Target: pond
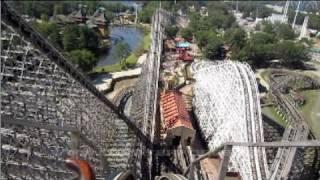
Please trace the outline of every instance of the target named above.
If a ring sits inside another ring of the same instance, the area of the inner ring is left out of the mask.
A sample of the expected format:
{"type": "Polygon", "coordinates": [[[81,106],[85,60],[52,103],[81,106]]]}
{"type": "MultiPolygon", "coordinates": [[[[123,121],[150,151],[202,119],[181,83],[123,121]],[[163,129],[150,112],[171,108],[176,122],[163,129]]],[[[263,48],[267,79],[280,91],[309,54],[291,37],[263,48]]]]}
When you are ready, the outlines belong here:
{"type": "Polygon", "coordinates": [[[110,26],[110,35],[112,44],[110,49],[106,50],[106,53],[100,57],[96,67],[99,67],[118,63],[118,59],[113,57],[113,56],[115,49],[115,45],[120,42],[122,41],[128,44],[130,48],[131,51],[134,51],[139,45],[143,40],[143,31],[140,29],[135,27],[127,26],[110,26]]]}

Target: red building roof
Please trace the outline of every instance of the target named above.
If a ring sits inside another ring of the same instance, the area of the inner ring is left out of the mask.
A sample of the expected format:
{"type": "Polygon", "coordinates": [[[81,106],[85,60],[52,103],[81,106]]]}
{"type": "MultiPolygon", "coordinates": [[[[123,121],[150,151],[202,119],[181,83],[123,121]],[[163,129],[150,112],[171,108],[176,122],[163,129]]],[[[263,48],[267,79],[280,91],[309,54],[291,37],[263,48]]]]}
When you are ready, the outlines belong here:
{"type": "Polygon", "coordinates": [[[184,127],[191,129],[193,129],[192,126],[189,115],[182,97],[181,94],[175,91],[168,91],[160,94],[160,105],[162,109],[162,114],[164,122],[165,130],[183,126],[184,127]]]}
{"type": "Polygon", "coordinates": [[[181,52],[177,58],[178,60],[187,61],[193,61],[193,56],[190,54],[186,52],[182,52],[182,54],[181,52]]]}

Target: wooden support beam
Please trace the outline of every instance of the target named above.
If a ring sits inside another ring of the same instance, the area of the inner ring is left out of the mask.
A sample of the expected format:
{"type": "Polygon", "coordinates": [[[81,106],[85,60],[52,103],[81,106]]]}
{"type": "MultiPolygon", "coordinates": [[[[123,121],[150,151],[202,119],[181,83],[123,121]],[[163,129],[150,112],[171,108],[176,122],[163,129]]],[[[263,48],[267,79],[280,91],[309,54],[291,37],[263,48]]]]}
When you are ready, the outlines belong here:
{"type": "Polygon", "coordinates": [[[218,180],[224,180],[226,175],[226,173],[228,170],[228,165],[230,160],[232,149],[232,145],[225,145],[224,148],[224,152],[222,161],[220,165],[218,173],[219,173],[218,176],[218,180]]]}

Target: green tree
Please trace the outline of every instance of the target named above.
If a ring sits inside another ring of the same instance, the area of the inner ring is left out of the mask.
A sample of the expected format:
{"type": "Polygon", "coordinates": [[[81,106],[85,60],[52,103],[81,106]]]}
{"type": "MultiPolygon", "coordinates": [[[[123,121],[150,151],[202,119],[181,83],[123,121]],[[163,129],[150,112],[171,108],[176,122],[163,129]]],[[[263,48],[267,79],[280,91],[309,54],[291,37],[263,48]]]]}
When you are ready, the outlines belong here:
{"type": "Polygon", "coordinates": [[[120,42],[116,44],[114,48],[115,48],[114,54],[112,56],[120,61],[120,63],[125,69],[127,65],[126,61],[126,57],[130,54],[130,48],[128,44],[124,42],[120,42]]]}
{"type": "Polygon", "coordinates": [[[87,34],[87,29],[83,28],[81,28],[79,33],[78,46],[79,48],[84,49],[82,48],[87,48],[87,37],[88,39],[87,34]]]}
{"type": "Polygon", "coordinates": [[[218,58],[222,56],[222,47],[223,43],[222,42],[219,38],[214,38],[216,39],[212,39],[207,45],[204,50],[204,53],[205,57],[209,58],[210,59],[214,59],[218,58]]]}
{"type": "Polygon", "coordinates": [[[234,24],[235,20],[235,18],[231,15],[223,4],[219,2],[209,2],[208,13],[208,17],[203,17],[197,12],[193,12],[189,13],[189,17],[190,21],[189,26],[193,31],[193,32],[202,31],[206,31],[212,29],[219,29],[221,28],[226,29],[230,27],[234,24]]]}
{"type": "Polygon", "coordinates": [[[224,22],[226,19],[224,15],[222,10],[218,10],[218,9],[214,11],[209,14],[208,19],[210,23],[210,25],[211,25],[215,28],[222,28],[222,26],[224,22]]]}
{"type": "Polygon", "coordinates": [[[285,40],[278,42],[276,38],[269,34],[261,32],[253,34],[249,40],[248,40],[243,48],[235,52],[233,50],[232,58],[237,59],[241,61],[245,61],[254,66],[259,67],[267,65],[272,59],[280,59],[281,64],[291,67],[297,67],[301,66],[304,62],[309,60],[307,49],[303,44],[299,42],[298,43],[289,40],[285,40]]]}
{"type": "Polygon", "coordinates": [[[218,29],[221,28],[225,29],[230,28],[235,21],[235,18],[230,14],[224,14],[224,11],[222,10],[217,9],[209,13],[208,20],[210,24],[208,24],[210,28],[211,27],[218,28],[218,29]]]}
{"type": "Polygon", "coordinates": [[[271,22],[267,21],[263,21],[261,24],[261,27],[262,31],[270,34],[275,34],[274,29],[274,28],[271,22]]]}
{"type": "Polygon", "coordinates": [[[195,37],[197,41],[197,43],[200,49],[201,49],[207,45],[208,41],[207,37],[208,33],[211,33],[207,31],[199,31],[195,33],[195,37]]]}
{"type": "Polygon", "coordinates": [[[40,18],[43,14],[49,17],[53,15],[53,7],[55,3],[56,2],[50,1],[12,1],[9,3],[13,3],[12,6],[16,9],[22,14],[27,14],[33,17],[40,18]]]}
{"type": "Polygon", "coordinates": [[[275,58],[273,50],[274,46],[273,44],[259,44],[247,43],[239,52],[235,53],[232,54],[233,58],[232,56],[233,59],[238,59],[238,60],[247,62],[252,65],[257,67],[268,64],[271,59],[275,58]]]}
{"type": "Polygon", "coordinates": [[[231,28],[234,24],[236,24],[235,22],[236,20],[234,16],[230,14],[229,14],[225,16],[224,21],[222,25],[222,28],[225,29],[231,28]]]}
{"type": "Polygon", "coordinates": [[[212,15],[209,13],[213,13],[213,11],[217,10],[221,11],[221,14],[228,14],[228,9],[227,5],[223,2],[217,1],[211,1],[207,3],[207,5],[209,16],[212,15]]]}
{"type": "Polygon", "coordinates": [[[254,34],[252,34],[250,38],[243,42],[243,46],[242,46],[234,51],[234,47],[233,50],[233,57],[231,58],[237,59],[241,61],[245,61],[252,65],[257,67],[266,65],[270,62],[269,61],[276,57],[275,55],[274,48],[276,41],[274,35],[263,32],[257,32],[254,34]]]}
{"type": "Polygon", "coordinates": [[[91,70],[95,65],[97,63],[97,59],[94,55],[93,53],[88,50],[84,49],[80,50],[74,50],[70,52],[70,56],[73,63],[78,65],[80,69],[81,69],[85,72],[87,72],[91,70]]]}
{"type": "Polygon", "coordinates": [[[205,29],[201,27],[203,23],[203,19],[200,15],[199,13],[192,12],[191,14],[190,12],[189,19],[190,19],[189,28],[191,28],[194,32],[197,31],[201,30],[202,28],[202,30],[205,29]]]}
{"type": "Polygon", "coordinates": [[[97,5],[102,6],[104,7],[106,11],[109,11],[113,13],[118,13],[123,12],[130,9],[130,7],[125,5],[126,4],[123,4],[119,2],[105,1],[101,3],[97,3],[97,1],[94,3],[92,3],[94,1],[86,1],[89,3],[91,2],[91,6],[90,4],[88,4],[89,7],[90,5],[94,11],[97,5]]]}
{"type": "Polygon", "coordinates": [[[63,9],[63,5],[61,4],[56,4],[55,3],[54,8],[53,14],[55,15],[62,14],[64,12],[63,9]]]}
{"type": "Polygon", "coordinates": [[[243,29],[239,28],[232,28],[230,29],[229,29],[225,32],[224,37],[227,43],[231,44],[231,46],[238,49],[243,47],[246,41],[246,33],[243,29]]]}
{"type": "Polygon", "coordinates": [[[173,38],[174,38],[179,30],[179,28],[175,26],[167,26],[165,29],[165,31],[168,37],[173,38]]]}
{"type": "Polygon", "coordinates": [[[151,23],[151,18],[153,11],[149,10],[144,10],[140,12],[139,13],[138,18],[140,22],[147,23],[151,23]]]}
{"type": "Polygon", "coordinates": [[[159,7],[159,2],[157,1],[147,1],[149,2],[145,3],[142,9],[139,13],[138,15],[138,19],[140,22],[147,23],[151,23],[151,20],[152,16],[156,9],[157,8],[159,7]]]}
{"type": "Polygon", "coordinates": [[[49,35],[53,32],[54,32],[58,31],[59,33],[59,29],[57,25],[57,24],[51,22],[47,22],[43,21],[41,22],[36,22],[34,25],[36,30],[40,32],[43,36],[47,37],[49,35]]]}
{"type": "Polygon", "coordinates": [[[202,48],[206,47],[209,42],[210,44],[210,41],[213,41],[217,39],[217,35],[213,30],[210,30],[206,31],[200,31],[196,32],[195,36],[197,41],[198,46],[202,49],[202,48]]]}
{"type": "Polygon", "coordinates": [[[309,21],[309,28],[320,30],[320,15],[312,14],[308,17],[310,17],[308,23],[309,21]]]}
{"type": "Polygon", "coordinates": [[[60,36],[59,31],[54,31],[48,36],[48,40],[55,46],[59,48],[62,48],[61,34],[60,36]]]}
{"type": "Polygon", "coordinates": [[[295,34],[293,29],[292,29],[290,25],[281,23],[275,23],[274,25],[274,29],[276,33],[276,36],[280,39],[289,40],[293,40],[295,38],[295,34]]]}
{"type": "Polygon", "coordinates": [[[197,33],[198,38],[197,39],[199,46],[203,51],[204,52],[204,56],[209,59],[214,59],[222,57],[223,53],[223,51],[222,47],[223,43],[220,37],[219,38],[215,32],[211,30],[212,31],[204,32],[206,31],[201,31],[197,33]]]}
{"type": "Polygon", "coordinates": [[[276,55],[282,60],[281,62],[286,65],[294,67],[299,67],[304,62],[309,60],[307,48],[302,44],[300,43],[296,43],[292,41],[283,41],[279,43],[278,43],[275,49],[276,51],[276,55]]]}
{"type": "Polygon", "coordinates": [[[69,51],[76,49],[79,47],[79,43],[78,40],[79,34],[78,27],[74,25],[67,25],[64,30],[63,37],[63,44],[64,50],[69,51]]]}
{"type": "Polygon", "coordinates": [[[192,39],[193,34],[191,29],[189,28],[185,28],[181,30],[181,36],[186,39],[192,39]]]}
{"type": "Polygon", "coordinates": [[[41,20],[46,22],[50,19],[49,18],[47,14],[41,14],[41,20]]]}
{"type": "Polygon", "coordinates": [[[111,19],[113,19],[115,17],[113,13],[112,12],[107,10],[106,12],[105,10],[105,15],[107,23],[106,21],[106,23],[109,24],[111,19]]]}
{"type": "Polygon", "coordinates": [[[248,50],[244,49],[240,49],[242,50],[239,50],[236,52],[233,51],[231,59],[237,60],[243,62],[248,62],[249,64],[249,59],[248,50]]]}
{"type": "Polygon", "coordinates": [[[48,38],[49,41],[54,45],[59,48],[63,47],[62,46],[62,42],[60,32],[60,30],[56,23],[41,21],[43,22],[35,23],[35,29],[41,33],[44,37],[48,38]]]}
{"type": "Polygon", "coordinates": [[[87,1],[89,0],[83,2],[87,7],[87,13],[89,14],[93,14],[98,6],[98,1],[93,0],[95,1],[87,1]]]}
{"type": "Polygon", "coordinates": [[[89,27],[84,26],[79,28],[79,38],[78,42],[79,44],[79,48],[84,48],[88,49],[92,51],[96,51],[98,49],[99,45],[99,38],[97,34],[93,30],[88,28],[89,27]]]}
{"type": "Polygon", "coordinates": [[[257,7],[258,7],[257,3],[255,2],[249,1],[243,2],[239,1],[241,2],[238,2],[238,7],[239,11],[243,13],[243,17],[242,15],[243,18],[250,17],[252,17],[253,13],[251,12],[255,12],[257,7]]]}
{"type": "Polygon", "coordinates": [[[253,34],[250,39],[250,42],[253,44],[266,44],[275,43],[276,41],[275,37],[271,34],[270,34],[263,32],[258,32],[254,34],[253,34]]]}
{"type": "Polygon", "coordinates": [[[98,50],[99,46],[99,38],[97,34],[91,29],[89,29],[87,36],[88,37],[87,40],[87,48],[93,51],[94,51],[98,50]]]}

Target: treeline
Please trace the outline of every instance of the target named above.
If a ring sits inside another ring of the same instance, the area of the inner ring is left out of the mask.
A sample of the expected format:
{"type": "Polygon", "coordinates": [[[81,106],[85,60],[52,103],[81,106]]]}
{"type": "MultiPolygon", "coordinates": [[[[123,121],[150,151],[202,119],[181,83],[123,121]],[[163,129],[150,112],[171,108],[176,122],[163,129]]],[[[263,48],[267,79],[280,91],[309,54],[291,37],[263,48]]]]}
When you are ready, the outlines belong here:
{"type": "Polygon", "coordinates": [[[215,59],[223,57],[223,38],[221,32],[232,27],[235,27],[236,25],[234,16],[228,12],[228,7],[225,3],[221,2],[208,2],[207,6],[208,10],[208,16],[202,16],[197,12],[189,12],[189,16],[190,20],[189,27],[181,30],[181,35],[186,39],[190,39],[194,36],[199,47],[202,51],[205,57],[211,59],[215,59]]]}
{"type": "Polygon", "coordinates": [[[87,5],[87,8],[89,13],[93,13],[97,5],[96,1],[66,1],[10,1],[10,2],[15,9],[21,14],[26,14],[36,18],[40,19],[42,15],[45,15],[49,17],[58,14],[62,14],[66,15],[71,13],[73,11],[78,9],[78,4],[80,3],[84,5],[87,5]]]}
{"type": "Polygon", "coordinates": [[[66,25],[62,27],[53,22],[49,21],[49,17],[60,14],[67,15],[74,11],[78,11],[78,4],[86,5],[86,10],[87,14],[92,15],[98,7],[104,7],[106,11],[105,13],[107,22],[106,29],[108,28],[108,24],[113,17],[113,13],[123,12],[127,10],[133,11],[133,7],[128,7],[119,2],[114,3],[98,1],[10,1],[9,3],[21,14],[28,15],[37,19],[32,25],[56,47],[60,49],[70,58],[72,62],[85,72],[92,70],[98,60],[100,41],[100,36],[98,32],[85,26],[80,26],[73,24],[66,25]]]}
{"type": "Polygon", "coordinates": [[[41,22],[35,22],[34,27],[55,46],[62,50],[70,57],[74,64],[76,64],[84,71],[89,71],[94,67],[97,62],[97,57],[99,45],[99,37],[97,33],[93,30],[85,26],[71,25],[67,25],[61,29],[55,23],[42,20],[41,22]]]}
{"type": "Polygon", "coordinates": [[[92,15],[98,7],[104,7],[107,15],[110,14],[116,13],[123,12],[127,10],[133,11],[133,7],[129,7],[119,2],[106,2],[93,0],[91,1],[9,1],[10,4],[21,14],[26,14],[39,19],[41,18],[41,15],[45,15],[49,17],[54,15],[61,14],[67,15],[74,11],[74,10],[78,10],[78,5],[81,4],[86,6],[87,12],[88,14],[92,15]]]}
{"type": "Polygon", "coordinates": [[[259,67],[267,65],[273,60],[277,59],[281,64],[292,67],[298,67],[302,65],[304,61],[308,61],[307,49],[303,43],[308,41],[306,39],[299,42],[295,42],[296,36],[290,25],[278,23],[272,24],[268,22],[264,22],[259,26],[257,28],[255,33],[248,34],[236,24],[234,16],[230,12],[232,6],[229,4],[221,2],[208,2],[207,6],[208,10],[208,16],[202,16],[197,12],[193,12],[189,13],[190,23],[188,28],[182,29],[179,33],[186,39],[190,39],[195,38],[196,42],[206,58],[211,59],[223,59],[225,56],[225,45],[231,48],[231,59],[234,59],[246,62],[256,67],[259,67]]]}
{"type": "Polygon", "coordinates": [[[305,61],[309,60],[308,55],[307,49],[302,42],[295,42],[294,40],[296,37],[293,31],[289,25],[280,23],[272,24],[268,22],[263,22],[259,29],[262,30],[248,36],[245,31],[239,28],[229,29],[225,34],[225,42],[230,44],[232,52],[232,59],[238,59],[236,60],[247,62],[252,65],[256,67],[260,67],[267,66],[273,60],[277,60],[283,65],[289,67],[295,67],[293,68],[301,67],[305,61]]]}
{"type": "MultiPolygon", "coordinates": [[[[300,67],[304,61],[309,60],[307,50],[303,42],[309,42],[306,40],[295,42],[296,36],[290,25],[286,24],[264,22],[256,28],[256,33],[247,34],[244,30],[237,25],[235,18],[229,11],[235,9],[236,2],[213,2],[215,1],[202,4],[190,2],[184,4],[183,10],[188,14],[190,21],[189,26],[184,29],[180,29],[179,32],[185,39],[190,40],[194,39],[203,53],[203,56],[209,59],[223,59],[225,56],[225,45],[231,49],[231,58],[246,62],[256,67],[267,66],[273,60],[277,60],[283,65],[293,67],[300,67]],[[208,16],[201,16],[199,10],[204,4],[208,10],[208,16]],[[191,5],[195,5],[195,11],[190,11],[191,5]]],[[[269,16],[273,11],[264,6],[267,2],[253,2],[239,2],[239,10],[244,13],[243,16],[255,18],[256,17],[263,18],[269,16]]],[[[165,31],[169,37],[174,37],[179,30],[173,26],[168,26],[165,31]]],[[[154,9],[159,6],[159,2],[146,3],[146,11],[150,11],[150,18],[154,9]]],[[[178,7],[172,6],[173,2],[161,3],[161,6],[167,10],[174,9],[178,7]]]]}

